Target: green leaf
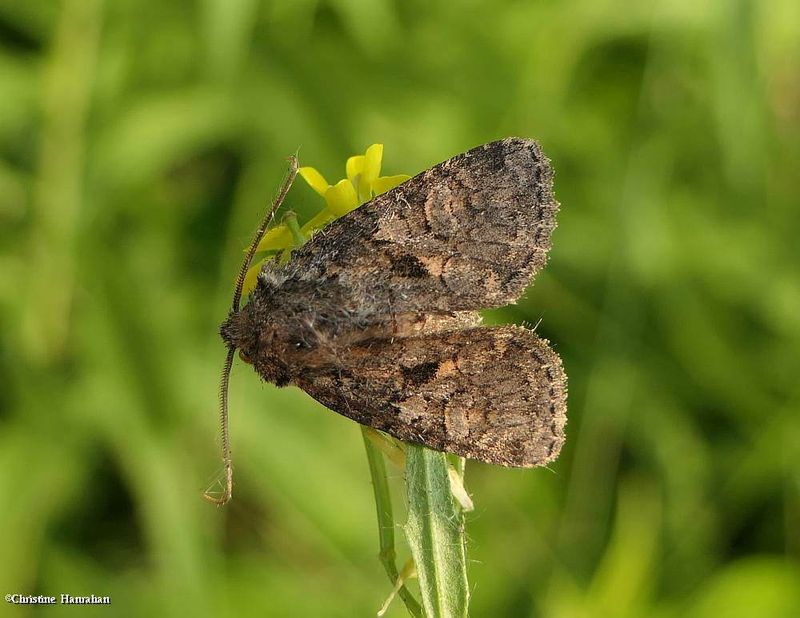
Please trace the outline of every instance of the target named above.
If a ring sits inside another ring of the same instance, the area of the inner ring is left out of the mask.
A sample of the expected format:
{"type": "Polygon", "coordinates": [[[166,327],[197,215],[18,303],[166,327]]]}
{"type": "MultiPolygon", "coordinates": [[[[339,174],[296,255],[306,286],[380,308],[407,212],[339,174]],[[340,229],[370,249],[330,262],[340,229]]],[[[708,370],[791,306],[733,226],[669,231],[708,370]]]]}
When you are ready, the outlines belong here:
{"type": "Polygon", "coordinates": [[[408,444],[406,452],[406,473],[408,508],[408,521],[404,529],[416,564],[422,600],[426,615],[432,618],[466,617],[469,597],[466,568],[466,555],[463,537],[463,519],[452,498],[446,456],[417,445],[408,444]]]}

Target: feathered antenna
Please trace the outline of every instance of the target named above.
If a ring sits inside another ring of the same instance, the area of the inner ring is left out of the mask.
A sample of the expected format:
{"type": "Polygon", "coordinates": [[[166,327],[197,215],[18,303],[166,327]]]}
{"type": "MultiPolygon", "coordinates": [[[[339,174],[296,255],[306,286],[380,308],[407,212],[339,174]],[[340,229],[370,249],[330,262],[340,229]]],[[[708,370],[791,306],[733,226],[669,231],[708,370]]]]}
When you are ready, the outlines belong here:
{"type": "MultiPolygon", "coordinates": [[[[227,347],[227,354],[221,377],[219,393],[223,461],[225,474],[225,486],[222,496],[218,497],[213,496],[208,492],[204,492],[204,498],[208,501],[221,506],[232,498],[232,462],[230,448],[228,416],[228,387],[230,375],[236,349],[234,345],[229,343],[227,347]]],[[[239,272],[233,297],[230,316],[239,312],[243,286],[248,271],[258,246],[277,211],[283,202],[296,176],[298,169],[298,160],[296,154],[289,157],[289,168],[278,193],[274,200],[268,213],[263,219],[248,250],[239,272]]]]}

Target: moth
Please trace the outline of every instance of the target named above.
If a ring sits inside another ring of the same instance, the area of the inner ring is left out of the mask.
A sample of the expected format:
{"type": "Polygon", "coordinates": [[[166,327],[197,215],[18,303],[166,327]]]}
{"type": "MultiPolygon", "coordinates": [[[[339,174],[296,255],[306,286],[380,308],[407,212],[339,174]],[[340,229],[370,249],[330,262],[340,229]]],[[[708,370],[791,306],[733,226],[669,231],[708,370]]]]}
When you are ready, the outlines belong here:
{"type": "Polygon", "coordinates": [[[432,167],[331,223],[292,253],[288,263],[266,262],[247,303],[240,308],[242,283],[258,243],[290,188],[298,167],[296,158],[242,265],[231,311],[219,329],[228,351],[220,388],[226,486],[222,497],[209,499],[222,504],[231,497],[232,478],[227,421],[227,389],[230,370],[236,349],[263,379],[279,386],[296,385],[331,410],[402,440],[492,464],[516,467],[542,466],[556,458],[564,441],[566,417],[566,377],[558,354],[531,330],[517,326],[481,326],[480,309],[503,307],[518,300],[547,258],[559,205],[553,196],[551,164],[535,140],[510,138],[482,145],[432,167]]]}

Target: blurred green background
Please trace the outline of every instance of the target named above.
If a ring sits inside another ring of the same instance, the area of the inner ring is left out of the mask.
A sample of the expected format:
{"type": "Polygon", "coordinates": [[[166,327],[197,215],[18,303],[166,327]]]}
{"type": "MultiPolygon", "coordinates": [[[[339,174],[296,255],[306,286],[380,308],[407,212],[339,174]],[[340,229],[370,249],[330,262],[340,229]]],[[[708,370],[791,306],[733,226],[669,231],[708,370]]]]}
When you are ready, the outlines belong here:
{"type": "MultiPolygon", "coordinates": [[[[0,0],[0,593],[111,595],[114,606],[88,610],[103,616],[373,616],[391,588],[379,564],[372,492],[358,428],[297,391],[265,385],[242,363],[235,366],[231,388],[232,438],[237,480],[234,502],[219,510],[199,498],[220,472],[215,389],[225,350],[217,336],[243,251],[294,150],[333,181],[344,176],[344,159],[376,141],[385,144],[384,173],[414,173],[475,145],[510,135],[535,136],[553,160],[561,212],[550,263],[521,303],[486,318],[535,324],[562,355],[570,380],[568,441],[551,469],[515,471],[471,463],[466,472],[477,510],[468,519],[472,615],[568,617],[621,616],[800,616],[800,5],[794,0],[697,2],[468,0],[171,0],[0,0]]],[[[299,181],[287,201],[305,220],[323,203],[299,181]]],[[[2,605],[0,615],[54,617],[79,609],[2,605]]],[[[389,615],[406,615],[399,601],[389,615]]]]}

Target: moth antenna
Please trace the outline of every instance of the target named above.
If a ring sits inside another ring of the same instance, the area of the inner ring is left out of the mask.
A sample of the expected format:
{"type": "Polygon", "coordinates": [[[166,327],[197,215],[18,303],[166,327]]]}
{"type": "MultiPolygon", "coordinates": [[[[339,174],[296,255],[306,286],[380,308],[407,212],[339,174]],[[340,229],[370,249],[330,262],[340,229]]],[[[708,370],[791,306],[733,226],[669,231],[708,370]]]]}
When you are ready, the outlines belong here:
{"type": "MultiPolygon", "coordinates": [[[[296,154],[289,157],[289,168],[267,215],[263,218],[249,247],[238,274],[230,311],[231,315],[238,313],[245,279],[258,246],[291,187],[298,170],[298,159],[296,154]]],[[[208,501],[218,505],[223,505],[231,499],[233,482],[232,463],[230,448],[228,413],[228,387],[236,346],[229,344],[227,348],[227,354],[221,376],[219,394],[223,462],[225,475],[225,483],[222,496],[216,497],[206,492],[203,497],[208,501]]]]}
{"type": "Polygon", "coordinates": [[[228,385],[236,347],[232,346],[227,346],[227,355],[221,376],[219,392],[220,417],[221,427],[223,460],[225,477],[225,483],[222,496],[218,497],[213,496],[207,491],[203,496],[207,501],[219,505],[223,505],[229,501],[232,495],[232,460],[230,451],[228,417],[228,385]]]}
{"type": "Polygon", "coordinates": [[[263,219],[256,232],[254,239],[249,248],[241,267],[238,275],[232,303],[232,313],[238,313],[244,283],[246,276],[258,246],[260,242],[291,187],[298,171],[298,161],[297,154],[289,156],[289,168],[287,172],[277,195],[273,201],[270,211],[263,219]]]}

